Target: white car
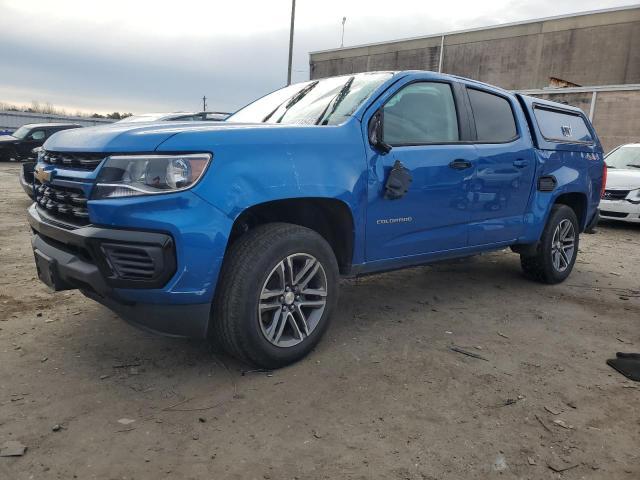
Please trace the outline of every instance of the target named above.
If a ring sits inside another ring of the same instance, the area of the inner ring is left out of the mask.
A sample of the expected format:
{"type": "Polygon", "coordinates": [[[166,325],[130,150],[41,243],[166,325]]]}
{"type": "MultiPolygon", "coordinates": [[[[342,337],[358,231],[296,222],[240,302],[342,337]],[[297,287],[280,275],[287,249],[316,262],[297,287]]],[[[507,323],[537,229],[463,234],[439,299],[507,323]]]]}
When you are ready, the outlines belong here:
{"type": "Polygon", "coordinates": [[[629,222],[640,223],[640,143],[620,146],[609,153],[605,158],[607,169],[607,175],[605,192],[600,204],[599,211],[601,219],[611,219],[629,222]]]}

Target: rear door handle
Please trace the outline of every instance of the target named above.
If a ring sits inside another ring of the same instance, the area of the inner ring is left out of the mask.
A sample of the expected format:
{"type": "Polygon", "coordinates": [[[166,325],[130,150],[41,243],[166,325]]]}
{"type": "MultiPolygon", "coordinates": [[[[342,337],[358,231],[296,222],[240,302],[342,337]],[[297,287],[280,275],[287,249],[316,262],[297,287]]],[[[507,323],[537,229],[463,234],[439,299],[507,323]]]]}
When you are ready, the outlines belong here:
{"type": "Polygon", "coordinates": [[[470,168],[473,166],[471,162],[465,160],[459,159],[457,159],[449,163],[449,167],[458,170],[462,170],[470,168]]]}
{"type": "Polygon", "coordinates": [[[513,161],[513,166],[517,167],[518,168],[523,168],[527,166],[528,166],[528,161],[523,159],[518,159],[513,161]]]}

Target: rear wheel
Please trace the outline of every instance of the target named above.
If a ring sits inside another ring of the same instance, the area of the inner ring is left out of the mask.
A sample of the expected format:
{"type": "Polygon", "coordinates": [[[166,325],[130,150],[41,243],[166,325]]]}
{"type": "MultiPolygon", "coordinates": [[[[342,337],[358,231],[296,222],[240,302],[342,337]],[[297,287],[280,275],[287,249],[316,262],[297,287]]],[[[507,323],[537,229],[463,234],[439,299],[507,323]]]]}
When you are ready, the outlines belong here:
{"type": "Polygon", "coordinates": [[[536,250],[534,254],[526,253],[521,254],[521,265],[526,275],[535,280],[551,284],[562,282],[569,276],[575,263],[579,244],[579,229],[577,217],[573,209],[565,205],[554,205],[536,250]]]}
{"type": "Polygon", "coordinates": [[[338,287],[338,266],[332,250],[328,243],[313,230],[290,224],[275,223],[260,226],[247,233],[233,244],[228,253],[222,270],[213,311],[212,326],[213,340],[230,354],[248,363],[264,368],[278,368],[294,362],[308,354],[316,345],[328,326],[330,317],[337,301],[338,287]]]}

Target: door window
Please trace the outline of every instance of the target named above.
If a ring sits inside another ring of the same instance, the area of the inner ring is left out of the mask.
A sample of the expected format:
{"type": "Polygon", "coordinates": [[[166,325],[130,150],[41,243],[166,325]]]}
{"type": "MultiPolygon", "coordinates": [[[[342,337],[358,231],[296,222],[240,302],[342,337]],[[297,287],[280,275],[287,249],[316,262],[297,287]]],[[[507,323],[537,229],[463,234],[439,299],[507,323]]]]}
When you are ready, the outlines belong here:
{"type": "Polygon", "coordinates": [[[541,108],[536,107],[534,111],[538,125],[543,136],[548,140],[559,142],[592,143],[593,139],[589,130],[583,117],[572,112],[541,108]]]}
{"type": "Polygon", "coordinates": [[[503,143],[511,141],[518,137],[516,123],[510,103],[506,98],[483,91],[470,88],[467,88],[475,122],[478,142],[487,143],[503,143]]]}
{"type": "Polygon", "coordinates": [[[45,136],[45,134],[44,130],[36,130],[30,134],[30,138],[35,141],[44,140],[45,136]]]}
{"type": "Polygon", "coordinates": [[[460,137],[454,99],[451,87],[448,83],[426,82],[420,82],[408,85],[394,95],[383,107],[384,119],[384,141],[393,146],[433,144],[458,142],[460,137]]]}

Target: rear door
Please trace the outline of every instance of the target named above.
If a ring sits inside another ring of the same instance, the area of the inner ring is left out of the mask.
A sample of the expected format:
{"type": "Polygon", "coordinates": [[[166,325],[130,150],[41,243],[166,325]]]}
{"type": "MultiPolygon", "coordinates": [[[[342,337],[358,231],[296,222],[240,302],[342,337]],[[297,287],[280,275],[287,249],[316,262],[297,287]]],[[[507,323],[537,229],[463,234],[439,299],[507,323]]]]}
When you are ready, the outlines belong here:
{"type": "Polygon", "coordinates": [[[384,141],[393,147],[387,155],[378,155],[370,150],[369,199],[367,211],[366,254],[367,261],[413,256],[467,247],[467,231],[469,219],[469,187],[477,154],[473,145],[465,142],[468,134],[468,127],[461,85],[456,82],[434,81],[425,76],[425,80],[415,80],[402,86],[390,94],[382,106],[384,141]],[[397,160],[410,172],[412,182],[406,196],[392,201],[384,197],[384,183],[397,160]]]}
{"type": "Polygon", "coordinates": [[[467,85],[467,98],[471,116],[475,147],[478,157],[472,187],[469,233],[469,246],[476,246],[511,241],[522,235],[524,230],[524,216],[532,190],[535,167],[535,159],[525,117],[514,96],[476,86],[467,85]]]}

